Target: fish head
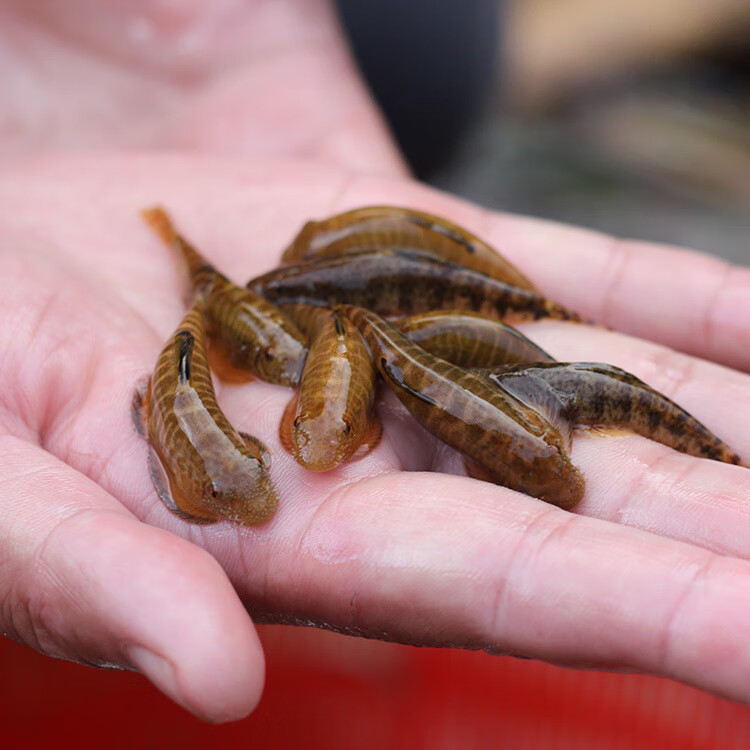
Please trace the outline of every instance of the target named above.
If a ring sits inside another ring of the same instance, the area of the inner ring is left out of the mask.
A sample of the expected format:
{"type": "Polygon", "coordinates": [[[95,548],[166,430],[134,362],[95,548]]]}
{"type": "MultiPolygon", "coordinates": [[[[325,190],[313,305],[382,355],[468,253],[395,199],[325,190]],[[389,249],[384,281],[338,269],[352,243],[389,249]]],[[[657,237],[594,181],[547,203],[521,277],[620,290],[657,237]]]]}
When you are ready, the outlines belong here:
{"type": "Polygon", "coordinates": [[[264,381],[288,387],[293,387],[299,384],[306,354],[306,350],[303,344],[295,339],[288,337],[272,337],[266,346],[260,347],[256,350],[252,368],[260,379],[264,381]]]}
{"type": "Polygon", "coordinates": [[[361,433],[346,415],[340,417],[331,415],[325,411],[313,415],[302,411],[294,421],[292,429],[292,443],[295,459],[306,469],[319,472],[334,468],[351,456],[358,447],[358,438],[361,433]]]}
{"type": "Polygon", "coordinates": [[[267,468],[261,459],[253,456],[243,455],[240,459],[235,461],[223,471],[212,477],[206,476],[204,491],[204,501],[219,518],[250,526],[264,523],[272,517],[278,505],[278,499],[267,468]]]}

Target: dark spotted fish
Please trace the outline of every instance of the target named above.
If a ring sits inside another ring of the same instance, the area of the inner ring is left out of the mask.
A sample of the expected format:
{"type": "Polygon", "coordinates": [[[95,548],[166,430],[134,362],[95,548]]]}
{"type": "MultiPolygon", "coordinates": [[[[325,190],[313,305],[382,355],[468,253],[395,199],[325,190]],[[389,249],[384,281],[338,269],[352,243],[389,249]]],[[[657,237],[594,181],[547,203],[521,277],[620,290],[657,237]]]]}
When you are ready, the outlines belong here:
{"type": "Polygon", "coordinates": [[[490,380],[527,403],[533,404],[541,398],[558,397],[567,404],[573,424],[621,427],[654,440],[686,454],[734,464],[742,464],[741,459],[735,452],[701,423],[678,405],[631,374],[615,366],[599,363],[577,362],[573,363],[545,363],[513,366],[488,374],[490,380]]]}
{"type": "Polygon", "coordinates": [[[518,288],[471,269],[418,251],[391,250],[374,252],[367,252],[284,267],[267,273],[248,282],[248,288],[278,305],[299,304],[330,307],[340,304],[353,304],[386,316],[402,316],[442,309],[472,311],[494,319],[509,317],[527,320],[545,318],[579,321],[579,315],[532,291],[518,288]]]}

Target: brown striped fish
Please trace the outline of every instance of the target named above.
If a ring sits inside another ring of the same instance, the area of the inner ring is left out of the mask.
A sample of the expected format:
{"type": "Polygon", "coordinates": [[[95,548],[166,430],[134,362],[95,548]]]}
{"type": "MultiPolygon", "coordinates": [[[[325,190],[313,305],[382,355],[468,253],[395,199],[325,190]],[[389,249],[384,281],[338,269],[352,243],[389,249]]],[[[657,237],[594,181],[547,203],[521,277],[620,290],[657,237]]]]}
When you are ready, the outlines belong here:
{"type": "Polygon", "coordinates": [[[567,454],[569,420],[564,402],[549,403],[548,413],[543,416],[537,408],[531,408],[506,390],[426,352],[373,312],[351,306],[342,306],[335,309],[358,327],[367,342],[378,371],[397,397],[425,428],[469,459],[466,469],[471,473],[568,509],[580,500],[584,491],[584,479],[567,454]]]}
{"type": "Polygon", "coordinates": [[[516,329],[500,321],[489,319],[474,313],[457,311],[435,311],[393,320],[394,325],[412,341],[430,353],[461,367],[476,368],[496,368],[511,364],[555,361],[550,355],[516,329]]]}
{"type": "Polygon", "coordinates": [[[133,416],[137,431],[150,443],[149,468],[152,480],[160,498],[171,511],[188,521],[206,523],[226,520],[245,525],[261,524],[270,519],[277,507],[277,497],[269,475],[270,457],[265,445],[256,438],[234,429],[218,406],[208,367],[204,343],[204,301],[200,293],[191,308],[160,354],[148,386],[136,392],[133,402],[133,416]]]}
{"type": "Polygon", "coordinates": [[[351,210],[320,221],[308,221],[281,257],[286,264],[300,263],[307,260],[336,257],[365,250],[412,249],[424,251],[458,264],[479,271],[511,285],[537,292],[536,288],[520,271],[488,244],[464,228],[441,217],[415,209],[391,206],[371,206],[351,210]]]}
{"type": "Polygon", "coordinates": [[[254,375],[267,382],[280,385],[293,386],[298,384],[306,352],[305,339],[292,322],[287,319],[278,308],[261,296],[232,282],[217,270],[191,245],[178,233],[164,210],[158,207],[142,211],[147,222],[167,244],[176,250],[184,262],[194,291],[204,292],[206,299],[205,309],[209,359],[212,368],[221,379],[236,382],[246,381],[254,375]]]}
{"type": "Polygon", "coordinates": [[[375,370],[366,345],[356,327],[347,319],[330,310],[322,308],[298,308],[290,313],[301,328],[310,334],[310,345],[298,392],[288,404],[280,425],[280,437],[282,444],[304,468],[319,472],[329,470],[352,458],[361,458],[378,445],[382,434],[382,426],[372,410],[375,384],[375,370]]]}

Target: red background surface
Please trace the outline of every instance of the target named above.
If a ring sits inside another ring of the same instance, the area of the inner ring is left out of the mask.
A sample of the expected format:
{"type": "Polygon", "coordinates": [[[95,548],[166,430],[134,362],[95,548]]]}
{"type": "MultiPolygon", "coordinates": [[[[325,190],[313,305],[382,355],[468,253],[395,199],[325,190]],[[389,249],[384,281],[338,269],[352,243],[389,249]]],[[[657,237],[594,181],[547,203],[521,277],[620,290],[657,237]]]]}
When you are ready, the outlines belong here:
{"type": "Polygon", "coordinates": [[[672,682],[651,677],[565,670],[535,662],[450,650],[418,649],[356,639],[307,629],[265,627],[261,630],[267,654],[267,686],[259,710],[243,721],[221,726],[207,725],[171,703],[137,674],[100,671],[47,658],[5,639],[0,639],[0,721],[0,746],[6,750],[39,746],[63,750],[67,748],[267,748],[346,749],[393,748],[483,748],[599,750],[634,748],[747,750],[750,746],[750,709],[672,682]]]}

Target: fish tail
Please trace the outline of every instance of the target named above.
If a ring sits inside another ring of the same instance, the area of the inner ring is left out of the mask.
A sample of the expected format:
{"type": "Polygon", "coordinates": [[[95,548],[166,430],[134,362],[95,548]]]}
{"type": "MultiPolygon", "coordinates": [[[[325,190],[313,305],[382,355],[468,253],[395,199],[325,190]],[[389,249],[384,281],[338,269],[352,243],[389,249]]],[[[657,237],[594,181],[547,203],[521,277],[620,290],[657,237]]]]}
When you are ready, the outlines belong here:
{"type": "Polygon", "coordinates": [[[177,230],[167,212],[160,205],[145,209],[141,212],[144,219],[162,240],[166,244],[174,249],[179,255],[183,261],[194,290],[204,290],[213,282],[216,275],[216,270],[177,230]]]}

